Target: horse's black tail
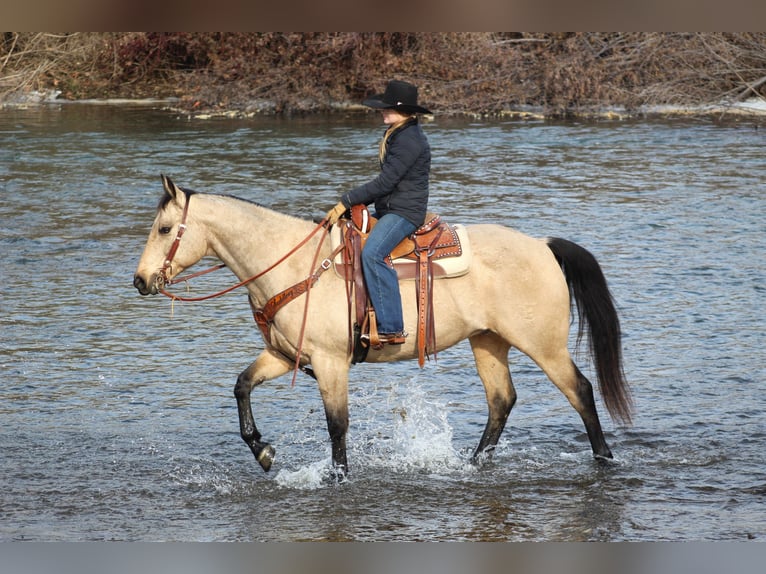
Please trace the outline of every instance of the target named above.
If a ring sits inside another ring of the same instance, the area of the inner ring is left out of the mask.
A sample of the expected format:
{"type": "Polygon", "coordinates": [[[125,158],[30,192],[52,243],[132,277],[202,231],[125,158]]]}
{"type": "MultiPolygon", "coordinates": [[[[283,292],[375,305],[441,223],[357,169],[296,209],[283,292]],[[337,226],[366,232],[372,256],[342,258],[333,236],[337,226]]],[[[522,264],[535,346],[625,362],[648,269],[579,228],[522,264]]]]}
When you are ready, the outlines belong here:
{"type": "Polygon", "coordinates": [[[570,291],[570,296],[577,308],[579,321],[577,343],[581,340],[587,323],[588,329],[588,346],[596,368],[600,390],[606,407],[613,419],[627,424],[631,424],[633,403],[622,365],[621,333],[618,315],[602,269],[594,256],[587,250],[573,242],[559,238],[548,238],[546,242],[562,268],[570,291]]]}

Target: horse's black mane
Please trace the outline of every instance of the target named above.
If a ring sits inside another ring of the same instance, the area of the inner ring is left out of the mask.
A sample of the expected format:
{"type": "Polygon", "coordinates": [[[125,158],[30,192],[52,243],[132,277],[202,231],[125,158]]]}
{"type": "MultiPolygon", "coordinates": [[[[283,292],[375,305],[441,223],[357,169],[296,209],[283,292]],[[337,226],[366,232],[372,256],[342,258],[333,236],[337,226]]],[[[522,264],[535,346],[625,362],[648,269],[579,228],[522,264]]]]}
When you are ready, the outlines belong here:
{"type": "Polygon", "coordinates": [[[264,205],[255,201],[237,196],[229,194],[210,194],[213,195],[218,195],[224,197],[228,197],[241,201],[255,205],[259,207],[265,207],[264,205]]]}
{"type": "MultiPolygon", "coordinates": [[[[217,195],[223,197],[229,197],[261,207],[263,207],[263,205],[257,202],[251,200],[228,194],[214,193],[210,193],[207,195],[217,195]]],[[[166,191],[161,198],[157,207],[158,211],[162,211],[167,205],[171,201],[172,197],[166,191]]],[[[187,188],[179,187],[179,188],[187,197],[187,199],[198,192],[187,188]]]]}

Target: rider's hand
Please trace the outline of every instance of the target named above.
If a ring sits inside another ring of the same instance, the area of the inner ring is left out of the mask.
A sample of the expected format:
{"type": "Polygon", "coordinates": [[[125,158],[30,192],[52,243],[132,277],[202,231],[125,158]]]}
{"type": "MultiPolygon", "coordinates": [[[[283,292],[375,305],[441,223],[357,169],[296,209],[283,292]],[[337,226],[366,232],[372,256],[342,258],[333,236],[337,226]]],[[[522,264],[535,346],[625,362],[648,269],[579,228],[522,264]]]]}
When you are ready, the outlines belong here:
{"type": "Polygon", "coordinates": [[[326,219],[328,223],[328,227],[334,225],[347,209],[343,202],[338,202],[327,214],[326,219]]]}

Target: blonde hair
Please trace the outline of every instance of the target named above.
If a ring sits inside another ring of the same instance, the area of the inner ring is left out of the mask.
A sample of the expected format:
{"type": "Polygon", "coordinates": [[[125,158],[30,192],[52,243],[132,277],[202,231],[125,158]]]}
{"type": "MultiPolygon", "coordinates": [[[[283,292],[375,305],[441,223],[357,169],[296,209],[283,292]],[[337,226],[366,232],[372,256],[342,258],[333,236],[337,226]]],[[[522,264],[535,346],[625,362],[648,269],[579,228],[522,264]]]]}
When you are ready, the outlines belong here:
{"type": "Polygon", "coordinates": [[[416,115],[412,114],[405,117],[405,118],[398,122],[390,126],[386,131],[380,143],[379,150],[379,160],[382,165],[385,158],[388,140],[391,134],[406,123],[408,121],[412,119],[416,115]]]}

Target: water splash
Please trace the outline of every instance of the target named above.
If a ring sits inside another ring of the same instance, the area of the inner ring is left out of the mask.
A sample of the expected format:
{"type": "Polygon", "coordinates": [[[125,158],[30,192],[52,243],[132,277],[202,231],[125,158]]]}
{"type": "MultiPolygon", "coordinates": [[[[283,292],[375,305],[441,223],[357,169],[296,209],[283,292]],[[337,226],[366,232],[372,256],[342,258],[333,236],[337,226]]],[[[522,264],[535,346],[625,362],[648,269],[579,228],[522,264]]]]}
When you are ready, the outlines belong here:
{"type": "MultiPolygon", "coordinates": [[[[381,381],[377,384],[368,385],[350,397],[352,420],[348,436],[348,454],[353,473],[344,479],[353,483],[357,477],[373,473],[427,473],[435,475],[449,475],[470,473],[476,470],[464,453],[460,453],[453,444],[453,427],[449,419],[450,409],[446,400],[436,397],[419,386],[416,378],[400,381],[381,381]]],[[[276,474],[275,481],[280,487],[301,490],[319,489],[338,483],[329,454],[323,460],[308,462],[293,470],[284,468],[276,474]]],[[[323,435],[322,440],[326,441],[324,429],[317,428],[316,432],[323,435]]],[[[302,454],[315,453],[315,448],[302,454]]]]}
{"type": "Polygon", "coordinates": [[[392,470],[403,472],[418,470],[425,470],[437,472],[459,470],[463,468],[463,461],[453,446],[453,429],[448,419],[448,404],[425,393],[422,388],[408,384],[396,389],[389,399],[389,407],[392,419],[392,435],[386,445],[386,449],[380,452],[379,461],[392,470]]]}
{"type": "Polygon", "coordinates": [[[324,459],[307,465],[292,471],[285,469],[280,470],[276,476],[275,481],[280,487],[301,490],[315,490],[323,487],[328,484],[332,476],[331,456],[324,459]]]}
{"type": "Polygon", "coordinates": [[[379,387],[372,389],[369,396],[356,398],[354,407],[360,419],[356,426],[362,430],[363,435],[353,441],[353,455],[371,468],[384,469],[388,472],[401,472],[464,473],[474,470],[467,456],[456,447],[453,436],[455,424],[459,422],[452,418],[459,415],[442,394],[434,394],[433,389],[422,384],[419,374],[411,378],[382,382],[379,387]]]}

